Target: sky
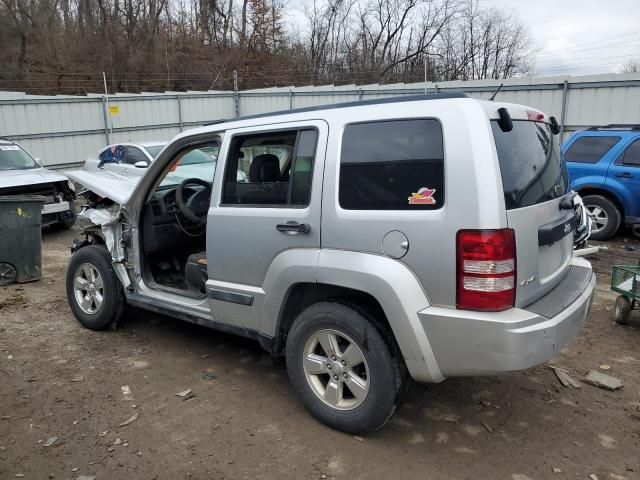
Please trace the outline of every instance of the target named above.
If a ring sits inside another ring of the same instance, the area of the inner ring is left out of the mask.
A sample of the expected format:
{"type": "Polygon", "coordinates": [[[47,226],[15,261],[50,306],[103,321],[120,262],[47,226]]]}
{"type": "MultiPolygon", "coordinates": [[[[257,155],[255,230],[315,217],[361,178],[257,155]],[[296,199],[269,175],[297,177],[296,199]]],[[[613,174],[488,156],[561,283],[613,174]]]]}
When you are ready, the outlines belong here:
{"type": "Polygon", "coordinates": [[[603,73],[620,72],[624,64],[634,57],[640,60],[640,0],[484,0],[485,4],[493,6],[501,10],[513,10],[522,22],[528,26],[532,41],[537,73],[542,76],[571,75],[585,75],[603,73]]]}
{"type": "MultiPolygon", "coordinates": [[[[640,60],[640,0],[480,0],[487,6],[493,6],[502,11],[513,11],[528,28],[532,42],[531,51],[535,58],[536,71],[534,76],[551,76],[584,75],[620,72],[624,64],[633,58],[640,60]]],[[[302,26],[305,22],[302,12],[311,0],[288,0],[290,25],[302,26]]]]}

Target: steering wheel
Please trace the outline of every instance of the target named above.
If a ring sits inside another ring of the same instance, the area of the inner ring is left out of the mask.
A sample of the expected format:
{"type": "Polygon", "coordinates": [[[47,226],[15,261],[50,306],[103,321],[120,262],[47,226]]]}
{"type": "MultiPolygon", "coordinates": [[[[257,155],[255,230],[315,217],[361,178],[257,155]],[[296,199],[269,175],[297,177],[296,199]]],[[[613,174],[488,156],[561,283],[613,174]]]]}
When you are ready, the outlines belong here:
{"type": "Polygon", "coordinates": [[[189,178],[181,182],[178,186],[175,193],[176,200],[176,204],[182,215],[190,221],[199,225],[205,223],[207,213],[209,208],[211,192],[211,184],[204,180],[197,178],[189,178]],[[185,202],[184,195],[184,188],[188,185],[198,185],[204,187],[204,189],[193,194],[185,202]]]}

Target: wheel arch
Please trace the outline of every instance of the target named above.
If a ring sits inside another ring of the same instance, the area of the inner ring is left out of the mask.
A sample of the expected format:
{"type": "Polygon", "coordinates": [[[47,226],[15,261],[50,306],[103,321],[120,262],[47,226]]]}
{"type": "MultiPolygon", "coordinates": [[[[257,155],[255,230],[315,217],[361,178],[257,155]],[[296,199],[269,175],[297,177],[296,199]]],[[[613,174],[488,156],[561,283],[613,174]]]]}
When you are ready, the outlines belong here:
{"type": "Polygon", "coordinates": [[[623,219],[625,215],[625,210],[622,202],[616,194],[602,186],[596,185],[586,185],[576,189],[576,190],[582,198],[591,195],[595,195],[602,196],[613,202],[616,207],[620,212],[623,219]]]}
{"type": "MultiPolygon", "coordinates": [[[[419,282],[407,266],[396,260],[383,256],[358,252],[321,249],[318,254],[314,278],[292,282],[277,301],[279,308],[267,323],[261,323],[263,333],[274,336],[272,351],[276,354],[282,354],[288,331],[298,313],[314,302],[326,300],[335,300],[354,305],[377,319],[383,329],[387,329],[397,346],[412,377],[419,381],[435,383],[444,379],[439,369],[427,336],[416,313],[431,305],[419,282]]],[[[269,303],[277,300],[273,298],[265,300],[269,303]]],[[[264,288],[268,298],[270,289],[264,288]]]]}

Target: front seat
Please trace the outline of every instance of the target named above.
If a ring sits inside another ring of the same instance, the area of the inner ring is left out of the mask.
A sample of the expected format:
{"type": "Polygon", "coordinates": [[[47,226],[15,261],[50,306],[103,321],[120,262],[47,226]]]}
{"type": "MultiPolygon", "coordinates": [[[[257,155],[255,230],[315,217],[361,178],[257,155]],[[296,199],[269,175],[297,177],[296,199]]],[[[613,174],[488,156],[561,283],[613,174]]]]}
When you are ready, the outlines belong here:
{"type": "Polygon", "coordinates": [[[252,183],[257,183],[278,182],[280,178],[280,169],[278,157],[272,154],[262,154],[255,157],[250,165],[249,174],[249,181],[252,183]]]}
{"type": "Polygon", "coordinates": [[[185,279],[190,289],[202,293],[206,293],[206,282],[208,278],[206,251],[193,254],[188,257],[187,263],[185,269],[185,279]]]}

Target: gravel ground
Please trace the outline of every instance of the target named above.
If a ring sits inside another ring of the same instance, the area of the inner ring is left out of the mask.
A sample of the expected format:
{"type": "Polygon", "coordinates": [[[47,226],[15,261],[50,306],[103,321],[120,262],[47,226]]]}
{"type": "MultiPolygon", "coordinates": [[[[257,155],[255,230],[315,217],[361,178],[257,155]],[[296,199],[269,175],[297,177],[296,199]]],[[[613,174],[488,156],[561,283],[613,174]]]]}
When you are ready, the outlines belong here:
{"type": "Polygon", "coordinates": [[[313,420],[293,397],[282,361],[273,362],[255,343],[154,314],[132,309],[116,331],[94,332],[82,328],[71,315],[65,298],[64,279],[71,241],[79,230],[44,234],[44,276],[40,282],[0,288],[0,478],[57,479],[278,479],[282,478],[339,479],[564,479],[640,479],[640,314],[634,314],[633,325],[624,327],[612,323],[614,295],[609,290],[609,276],[612,263],[637,263],[640,244],[633,239],[610,241],[609,250],[590,257],[598,274],[598,289],[592,311],[580,336],[553,362],[580,380],[592,368],[622,379],[625,388],[612,393],[583,383],[580,388],[562,387],[548,365],[499,377],[451,379],[437,385],[413,385],[404,406],[385,429],[362,439],[334,431],[313,420]],[[194,397],[184,401],[175,394],[190,388],[194,397]]]}

